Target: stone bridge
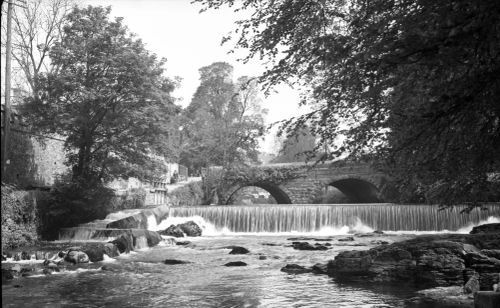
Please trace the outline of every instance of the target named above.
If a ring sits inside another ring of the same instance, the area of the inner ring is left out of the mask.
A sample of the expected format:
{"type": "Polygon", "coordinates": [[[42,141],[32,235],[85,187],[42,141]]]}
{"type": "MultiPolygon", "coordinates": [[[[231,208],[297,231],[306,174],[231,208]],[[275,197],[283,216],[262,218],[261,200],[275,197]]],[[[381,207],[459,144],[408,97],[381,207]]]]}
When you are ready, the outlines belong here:
{"type": "MultiPolygon", "coordinates": [[[[259,187],[270,193],[279,204],[306,204],[311,203],[318,196],[325,192],[328,186],[333,186],[339,190],[353,203],[372,203],[385,201],[380,191],[386,180],[386,175],[376,170],[368,163],[341,161],[320,163],[316,165],[303,163],[272,164],[251,167],[247,169],[249,174],[261,174],[257,176],[250,176],[233,180],[229,177],[225,179],[224,188],[219,191],[219,204],[231,204],[237,191],[244,187],[253,186],[259,187]],[[274,175],[281,172],[293,173],[294,176],[288,179],[276,179],[274,175]],[[261,176],[267,174],[270,176],[261,176]]],[[[223,170],[219,168],[219,173],[223,170]]]]}

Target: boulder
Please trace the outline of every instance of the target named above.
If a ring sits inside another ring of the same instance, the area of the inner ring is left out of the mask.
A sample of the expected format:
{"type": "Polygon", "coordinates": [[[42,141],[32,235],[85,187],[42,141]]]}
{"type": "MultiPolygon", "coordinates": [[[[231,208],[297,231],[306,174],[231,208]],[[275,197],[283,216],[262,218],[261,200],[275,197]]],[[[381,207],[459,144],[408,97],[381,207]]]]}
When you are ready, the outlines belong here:
{"type": "Polygon", "coordinates": [[[164,259],[164,264],[170,265],[185,264],[191,263],[192,262],[187,261],[172,259],[166,259],[165,261],[164,259]]]}
{"type": "Polygon", "coordinates": [[[292,274],[299,274],[312,272],[312,269],[307,268],[296,264],[288,264],[284,267],[280,269],[282,270],[280,271],[292,274]]]}
{"type": "Polygon", "coordinates": [[[66,255],[64,258],[64,261],[69,262],[75,264],[83,263],[87,263],[90,261],[89,258],[89,257],[85,252],[76,250],[70,250],[66,255]]]}
{"type": "Polygon", "coordinates": [[[125,233],[115,239],[115,240],[108,242],[116,245],[120,253],[129,253],[129,252],[134,250],[133,241],[133,236],[127,233],[125,233]]]}
{"type": "Polygon", "coordinates": [[[178,225],[178,226],[183,232],[185,234],[190,237],[202,236],[202,231],[200,227],[193,221],[188,221],[188,222],[178,225]]]}
{"type": "Polygon", "coordinates": [[[98,262],[104,260],[104,244],[97,244],[95,245],[86,245],[86,247],[82,249],[84,253],[86,253],[89,258],[90,262],[98,262]]]}
{"type": "Polygon", "coordinates": [[[327,264],[324,264],[318,263],[314,265],[313,266],[311,269],[313,273],[320,274],[326,274],[327,272],[327,264]]]}
{"type": "Polygon", "coordinates": [[[120,253],[118,248],[115,244],[111,243],[105,243],[103,247],[103,250],[106,255],[113,258],[119,256],[120,253]]]}
{"type": "MultiPolygon", "coordinates": [[[[413,304],[419,307],[473,307],[473,299],[471,299],[469,295],[465,294],[460,286],[449,286],[447,287],[439,287],[428,289],[421,290],[416,293],[420,296],[412,300],[413,304]]],[[[413,308],[413,305],[409,306],[413,308]]]]}
{"type": "Polygon", "coordinates": [[[225,264],[223,265],[229,267],[240,266],[247,266],[247,263],[240,261],[231,261],[233,262],[229,262],[225,264]]]}
{"type": "Polygon", "coordinates": [[[338,241],[343,242],[350,241],[354,241],[354,238],[352,237],[345,237],[347,238],[342,238],[338,239],[338,241]]]}
{"type": "Polygon", "coordinates": [[[172,225],[167,228],[167,229],[160,231],[159,230],[159,234],[168,236],[179,237],[184,237],[184,234],[182,230],[179,226],[172,225]]]}
{"type": "Polygon", "coordinates": [[[245,254],[249,253],[249,250],[243,247],[238,246],[234,246],[230,252],[228,253],[231,254],[245,254]]]}
{"type": "Polygon", "coordinates": [[[189,241],[178,241],[180,242],[176,242],[175,244],[181,246],[185,246],[191,244],[191,242],[189,241]]]}
{"type": "Polygon", "coordinates": [[[479,274],[475,272],[468,280],[464,286],[464,293],[467,294],[473,294],[478,291],[479,291],[480,287],[479,282],[479,274]]]}
{"type": "Polygon", "coordinates": [[[489,234],[494,233],[492,234],[500,233],[500,223],[492,223],[490,224],[485,224],[473,227],[473,228],[470,232],[470,234],[489,234]]]}
{"type": "Polygon", "coordinates": [[[332,260],[328,264],[328,274],[340,278],[358,276],[364,276],[373,281],[410,282],[429,287],[463,286],[474,272],[478,272],[480,290],[491,290],[492,285],[498,280],[497,274],[500,270],[500,260],[475,251],[477,247],[492,247],[496,243],[500,243],[500,238],[494,240],[490,234],[478,235],[465,235],[451,234],[449,235],[441,235],[421,236],[414,239],[376,247],[365,251],[347,251],[341,252],[332,260]]]}
{"type": "Polygon", "coordinates": [[[312,245],[307,242],[292,242],[292,247],[297,250],[326,250],[329,249],[325,246],[320,244],[312,245]]]}

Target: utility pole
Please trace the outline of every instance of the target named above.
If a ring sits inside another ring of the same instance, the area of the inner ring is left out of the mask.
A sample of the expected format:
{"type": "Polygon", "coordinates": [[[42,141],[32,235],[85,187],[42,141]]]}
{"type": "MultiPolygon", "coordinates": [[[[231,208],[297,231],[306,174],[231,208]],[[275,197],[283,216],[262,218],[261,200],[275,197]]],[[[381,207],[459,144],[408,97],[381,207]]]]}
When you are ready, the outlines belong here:
{"type": "Polygon", "coordinates": [[[10,135],[10,111],[11,89],[11,67],[12,45],[12,12],[14,3],[14,0],[10,0],[7,4],[7,33],[6,46],[5,87],[5,100],[4,125],[4,129],[2,159],[2,181],[5,177],[8,161],[8,143],[10,135]]]}

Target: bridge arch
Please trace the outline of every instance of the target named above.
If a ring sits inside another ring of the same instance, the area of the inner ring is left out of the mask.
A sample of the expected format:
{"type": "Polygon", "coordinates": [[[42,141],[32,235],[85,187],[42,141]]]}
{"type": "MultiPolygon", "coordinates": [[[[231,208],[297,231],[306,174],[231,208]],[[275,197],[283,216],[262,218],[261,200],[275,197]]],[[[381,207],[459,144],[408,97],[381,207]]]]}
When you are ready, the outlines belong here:
{"type": "Polygon", "coordinates": [[[379,188],[368,179],[346,176],[348,177],[343,177],[331,179],[327,184],[336,188],[340,191],[348,198],[350,202],[357,203],[376,203],[381,201],[379,195],[379,188]]]}
{"type": "Polygon", "coordinates": [[[264,182],[262,183],[252,183],[239,185],[232,187],[229,191],[228,197],[225,202],[225,205],[232,204],[236,195],[238,191],[245,187],[249,187],[253,186],[261,188],[268,192],[275,199],[277,204],[292,204],[292,201],[288,194],[281,188],[277,185],[273,183],[264,182]]]}

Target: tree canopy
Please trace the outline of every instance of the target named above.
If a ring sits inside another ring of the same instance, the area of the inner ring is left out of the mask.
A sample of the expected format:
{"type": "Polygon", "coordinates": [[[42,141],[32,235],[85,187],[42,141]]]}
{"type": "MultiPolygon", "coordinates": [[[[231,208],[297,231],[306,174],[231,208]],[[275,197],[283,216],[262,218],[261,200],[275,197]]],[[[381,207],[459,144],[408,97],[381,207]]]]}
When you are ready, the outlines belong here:
{"type": "Polygon", "coordinates": [[[286,137],[281,144],[281,147],[278,154],[272,161],[272,163],[304,162],[318,156],[315,153],[316,139],[307,128],[303,128],[295,134],[286,136],[286,137]]]}
{"type": "Polygon", "coordinates": [[[50,50],[50,63],[58,69],[39,75],[39,91],[25,106],[25,114],[36,128],[46,133],[56,133],[66,137],[65,146],[68,151],[67,164],[73,167],[73,177],[87,179],[104,179],[110,176],[128,176],[133,175],[139,177],[159,175],[162,165],[154,155],[168,156],[170,150],[167,144],[169,121],[179,110],[170,94],[174,88],[174,82],[163,76],[165,59],[160,59],[146,50],[141,40],[134,37],[122,23],[122,18],[117,18],[113,21],[109,20],[110,8],[88,6],[87,8],[75,8],[67,16],[67,24],[63,29],[61,39],[55,42],[50,50]]]}
{"type": "Polygon", "coordinates": [[[183,130],[186,137],[181,156],[181,163],[187,166],[193,171],[211,165],[228,166],[236,164],[243,164],[257,161],[258,151],[258,138],[264,133],[263,116],[266,112],[260,106],[257,87],[255,81],[247,77],[239,77],[235,83],[233,79],[233,68],[230,64],[223,62],[217,62],[200,69],[200,84],[195,93],[189,106],[185,109],[183,114],[186,120],[183,130]]]}
{"type": "Polygon", "coordinates": [[[239,22],[239,26],[225,41],[236,39],[236,47],[248,49],[248,59],[258,55],[272,64],[259,80],[267,87],[283,82],[297,83],[308,88],[303,102],[314,106],[314,112],[285,122],[285,127],[292,131],[306,123],[311,127],[312,132],[320,137],[318,148],[329,145],[333,159],[347,152],[351,158],[369,157],[379,159],[387,172],[391,174],[399,193],[400,201],[436,202],[447,203],[485,201],[489,198],[499,198],[500,184],[500,69],[500,3],[494,0],[480,1],[453,0],[449,1],[416,0],[386,1],[304,0],[251,0],[239,2],[232,0],[196,0],[206,9],[229,5],[237,10],[248,9],[254,12],[249,18],[239,22]]]}

